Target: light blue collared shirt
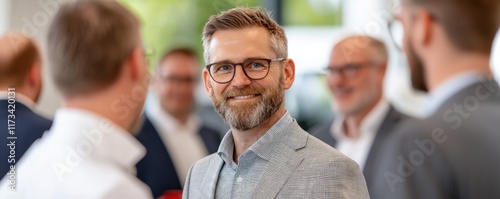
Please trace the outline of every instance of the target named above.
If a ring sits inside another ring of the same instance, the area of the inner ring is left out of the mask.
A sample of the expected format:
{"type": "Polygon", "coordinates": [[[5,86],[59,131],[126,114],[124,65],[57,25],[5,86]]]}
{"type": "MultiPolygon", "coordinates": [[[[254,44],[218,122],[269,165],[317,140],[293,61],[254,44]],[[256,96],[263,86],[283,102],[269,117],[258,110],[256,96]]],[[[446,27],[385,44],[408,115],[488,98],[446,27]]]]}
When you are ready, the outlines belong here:
{"type": "Polygon", "coordinates": [[[431,92],[429,94],[425,101],[424,108],[424,117],[428,117],[435,113],[443,103],[455,94],[469,86],[475,83],[485,80],[485,77],[476,71],[469,71],[453,77],[446,81],[431,92]]]}

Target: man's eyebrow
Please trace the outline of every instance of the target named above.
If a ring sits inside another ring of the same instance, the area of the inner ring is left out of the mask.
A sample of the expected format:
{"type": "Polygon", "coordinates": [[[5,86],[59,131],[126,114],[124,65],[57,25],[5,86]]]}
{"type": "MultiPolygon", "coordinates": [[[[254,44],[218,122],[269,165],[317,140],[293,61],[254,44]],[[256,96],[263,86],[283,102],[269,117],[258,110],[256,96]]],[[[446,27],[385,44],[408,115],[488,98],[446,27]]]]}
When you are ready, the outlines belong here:
{"type": "MultiPolygon", "coordinates": [[[[253,56],[255,57],[251,57],[245,58],[243,62],[256,59],[270,59],[263,56],[253,56]]],[[[237,63],[232,61],[231,61],[227,59],[226,59],[219,61],[213,63],[237,63]]]]}

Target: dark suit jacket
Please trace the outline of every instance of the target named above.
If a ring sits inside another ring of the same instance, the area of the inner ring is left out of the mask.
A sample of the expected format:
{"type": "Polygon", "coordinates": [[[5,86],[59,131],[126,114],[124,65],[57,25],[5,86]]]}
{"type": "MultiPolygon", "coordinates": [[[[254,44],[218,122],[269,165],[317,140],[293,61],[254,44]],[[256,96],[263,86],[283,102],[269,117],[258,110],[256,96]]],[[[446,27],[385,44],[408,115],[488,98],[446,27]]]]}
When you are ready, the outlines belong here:
{"type": "MultiPolygon", "coordinates": [[[[375,172],[373,165],[378,164],[380,160],[380,156],[382,156],[380,148],[384,145],[387,139],[394,131],[399,124],[410,117],[397,111],[391,105],[390,108],[378,131],[376,135],[364,166],[363,173],[365,177],[370,195],[373,188],[374,179],[374,173],[375,172]]],[[[330,132],[331,124],[332,126],[333,121],[329,121],[318,125],[312,128],[309,132],[316,137],[326,143],[333,147],[337,146],[336,145],[336,141],[330,132]]]]}
{"type": "Polygon", "coordinates": [[[15,136],[17,136],[16,140],[8,140],[7,137],[9,136],[8,127],[8,118],[9,112],[7,112],[9,104],[7,100],[0,100],[0,133],[2,142],[1,145],[0,156],[2,161],[0,161],[0,176],[3,177],[10,169],[11,164],[7,161],[10,154],[10,147],[6,145],[11,141],[15,141],[15,162],[18,162],[34,141],[41,137],[45,131],[49,130],[53,122],[45,118],[32,111],[30,108],[21,103],[16,102],[14,116],[15,114],[15,136]]]}
{"type": "MultiPolygon", "coordinates": [[[[145,156],[137,165],[137,177],[140,179],[150,187],[153,193],[154,199],[164,194],[165,190],[183,190],[178,176],[171,158],[160,136],[150,120],[146,117],[142,128],[136,137],[145,147],[147,152],[145,156]]],[[[217,132],[204,126],[200,126],[199,133],[206,147],[209,154],[217,152],[221,139],[220,134],[217,132]]]]}
{"type": "Polygon", "coordinates": [[[380,159],[383,164],[377,165],[377,181],[375,191],[371,197],[376,199],[407,198],[411,199],[425,198],[434,199],[457,198],[461,199],[468,198],[500,198],[500,95],[498,84],[493,81],[484,81],[467,87],[454,95],[444,102],[432,116],[422,120],[410,120],[397,131],[383,148],[384,154],[380,159]]]}

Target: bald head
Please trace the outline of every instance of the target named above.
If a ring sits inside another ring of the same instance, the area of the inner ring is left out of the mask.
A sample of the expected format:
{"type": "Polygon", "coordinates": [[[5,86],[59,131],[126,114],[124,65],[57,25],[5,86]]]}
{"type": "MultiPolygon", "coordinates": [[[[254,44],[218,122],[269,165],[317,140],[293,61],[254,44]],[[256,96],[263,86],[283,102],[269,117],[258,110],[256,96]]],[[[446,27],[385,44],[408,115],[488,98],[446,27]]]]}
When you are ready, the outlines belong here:
{"type": "Polygon", "coordinates": [[[350,60],[357,56],[367,56],[373,61],[377,63],[383,62],[387,62],[388,56],[388,52],[385,44],[381,41],[372,37],[366,36],[350,36],[345,38],[335,45],[333,51],[339,51],[335,52],[342,55],[346,60],[350,60]]]}
{"type": "Polygon", "coordinates": [[[28,77],[28,73],[33,66],[40,63],[40,56],[36,45],[32,39],[23,35],[15,33],[8,33],[1,36],[0,39],[0,87],[17,87],[22,86],[28,77]]]}

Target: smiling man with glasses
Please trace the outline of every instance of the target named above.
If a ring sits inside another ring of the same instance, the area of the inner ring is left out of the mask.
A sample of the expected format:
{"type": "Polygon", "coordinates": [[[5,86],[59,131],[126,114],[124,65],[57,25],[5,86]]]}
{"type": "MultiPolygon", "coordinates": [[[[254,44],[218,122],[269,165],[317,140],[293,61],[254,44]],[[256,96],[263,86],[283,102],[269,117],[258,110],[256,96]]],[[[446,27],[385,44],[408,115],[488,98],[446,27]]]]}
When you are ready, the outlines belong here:
{"type": "Polygon", "coordinates": [[[368,36],[348,36],[336,44],[333,48],[327,69],[327,83],[334,100],[336,115],[335,119],[321,123],[311,129],[310,133],[338,150],[358,163],[363,170],[369,192],[373,186],[374,166],[379,163],[380,149],[396,127],[409,117],[393,108],[383,95],[383,85],[388,59],[388,54],[386,46],[382,41],[368,36]]]}
{"type": "Polygon", "coordinates": [[[203,73],[205,88],[212,100],[216,110],[231,128],[224,137],[217,153],[204,158],[193,165],[188,175],[184,190],[183,198],[325,198],[368,198],[365,182],[359,167],[350,159],[302,130],[286,110],[284,102],[285,91],[291,87],[294,81],[295,69],[293,60],[287,57],[287,40],[283,29],[263,11],[245,8],[235,8],[210,18],[205,27],[203,37],[205,62],[209,63],[203,73]]]}

